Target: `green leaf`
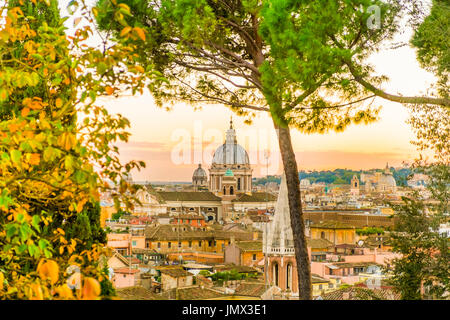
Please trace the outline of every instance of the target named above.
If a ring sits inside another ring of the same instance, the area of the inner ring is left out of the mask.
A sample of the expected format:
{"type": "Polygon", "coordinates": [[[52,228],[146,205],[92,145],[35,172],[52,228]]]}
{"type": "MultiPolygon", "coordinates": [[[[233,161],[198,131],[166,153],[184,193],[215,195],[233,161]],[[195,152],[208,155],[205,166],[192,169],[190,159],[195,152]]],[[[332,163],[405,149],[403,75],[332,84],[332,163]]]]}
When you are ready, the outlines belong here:
{"type": "Polygon", "coordinates": [[[39,233],[40,231],[40,225],[39,227],[40,217],[38,215],[34,215],[32,218],[32,225],[39,233]]]}
{"type": "Polygon", "coordinates": [[[18,247],[18,251],[20,254],[26,251],[28,247],[26,244],[22,244],[18,247]]]}
{"type": "Polygon", "coordinates": [[[8,225],[6,226],[7,230],[6,234],[7,238],[11,238],[16,233],[17,229],[15,225],[8,225]]]}
{"type": "Polygon", "coordinates": [[[12,161],[17,164],[19,163],[22,155],[21,151],[17,150],[11,150],[10,154],[11,156],[12,161]]]}
{"type": "Polygon", "coordinates": [[[45,250],[47,248],[48,244],[48,242],[46,240],[42,239],[41,238],[38,242],[39,248],[43,250],[45,250]]]}

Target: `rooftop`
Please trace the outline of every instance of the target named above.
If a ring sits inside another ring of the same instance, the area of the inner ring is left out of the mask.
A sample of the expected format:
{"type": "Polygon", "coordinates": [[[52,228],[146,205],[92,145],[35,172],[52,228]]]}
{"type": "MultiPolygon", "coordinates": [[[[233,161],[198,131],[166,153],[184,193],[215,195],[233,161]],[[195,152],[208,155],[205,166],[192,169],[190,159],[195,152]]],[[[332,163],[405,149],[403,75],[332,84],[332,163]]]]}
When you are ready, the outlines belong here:
{"type": "Polygon", "coordinates": [[[276,201],[277,197],[274,195],[270,193],[262,192],[255,192],[250,195],[245,193],[238,196],[237,197],[236,199],[232,200],[232,202],[265,202],[276,201]]]}
{"type": "Polygon", "coordinates": [[[355,229],[355,227],[354,226],[343,222],[337,221],[322,221],[324,222],[316,223],[313,224],[309,227],[312,228],[331,229],[355,229]]]}
{"type": "Polygon", "coordinates": [[[159,269],[162,275],[163,274],[167,275],[174,278],[184,277],[188,276],[192,276],[192,274],[183,269],[179,268],[173,268],[169,269],[159,269]]]}
{"type": "Polygon", "coordinates": [[[236,246],[240,248],[241,250],[245,252],[250,251],[262,251],[262,241],[241,241],[236,243],[236,246]]]}
{"type": "Polygon", "coordinates": [[[236,289],[234,293],[236,295],[244,296],[261,297],[266,290],[265,288],[265,284],[263,283],[256,283],[242,282],[236,289]]]}
{"type": "Polygon", "coordinates": [[[140,271],[139,269],[127,268],[116,268],[115,270],[114,268],[114,273],[127,274],[132,274],[139,273],[140,271]]]}
{"type": "Polygon", "coordinates": [[[358,287],[351,287],[347,288],[341,289],[321,295],[324,300],[400,300],[400,294],[388,289],[369,289],[358,287]]]}
{"type": "Polygon", "coordinates": [[[332,247],[333,245],[331,242],[325,239],[309,239],[308,237],[307,242],[308,247],[312,248],[313,249],[319,249],[332,247]]]}
{"type": "Polygon", "coordinates": [[[223,294],[214,290],[207,288],[202,288],[198,286],[193,286],[195,287],[178,288],[177,291],[177,298],[180,300],[200,300],[215,299],[225,297],[227,296],[223,294]]]}
{"type": "Polygon", "coordinates": [[[220,202],[222,199],[216,196],[211,192],[191,192],[187,191],[177,192],[164,192],[160,191],[162,192],[157,192],[160,197],[165,201],[216,201],[220,202]]]}
{"type": "Polygon", "coordinates": [[[132,287],[122,288],[116,289],[117,296],[122,299],[125,300],[166,300],[163,296],[156,294],[145,288],[140,286],[134,286],[132,287]]]}
{"type": "Polygon", "coordinates": [[[331,282],[327,279],[323,278],[316,274],[311,274],[311,281],[313,284],[320,283],[328,283],[331,282]]]}

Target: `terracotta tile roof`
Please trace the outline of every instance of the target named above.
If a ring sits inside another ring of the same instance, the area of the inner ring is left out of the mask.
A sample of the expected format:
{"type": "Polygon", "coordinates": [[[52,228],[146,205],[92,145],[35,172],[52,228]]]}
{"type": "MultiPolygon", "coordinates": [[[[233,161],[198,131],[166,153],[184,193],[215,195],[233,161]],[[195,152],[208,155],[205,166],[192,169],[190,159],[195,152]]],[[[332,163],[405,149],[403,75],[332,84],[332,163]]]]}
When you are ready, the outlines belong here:
{"type": "Polygon", "coordinates": [[[236,289],[234,293],[235,295],[246,296],[257,297],[261,297],[266,290],[265,288],[265,284],[263,283],[241,283],[236,289]]]}
{"type": "Polygon", "coordinates": [[[251,267],[239,265],[229,264],[225,265],[217,265],[213,268],[215,272],[219,272],[235,270],[239,273],[256,273],[259,271],[256,269],[251,267]]]}
{"type": "Polygon", "coordinates": [[[337,221],[324,221],[320,223],[315,223],[310,226],[312,228],[332,229],[355,229],[355,227],[354,226],[343,222],[337,221]]]}
{"type": "Polygon", "coordinates": [[[202,288],[198,286],[194,286],[196,287],[178,288],[177,291],[177,298],[180,300],[202,300],[213,299],[225,297],[227,296],[223,294],[214,290],[207,288],[202,288]]]}
{"type": "Polygon", "coordinates": [[[127,268],[116,268],[115,270],[114,268],[114,273],[131,274],[139,273],[140,271],[139,269],[127,268]]]}
{"type": "Polygon", "coordinates": [[[321,295],[324,300],[400,300],[400,295],[392,290],[388,289],[369,289],[358,287],[348,287],[350,288],[341,289],[321,295]]]}
{"type": "Polygon", "coordinates": [[[189,276],[193,276],[192,274],[181,268],[170,268],[168,269],[159,269],[162,275],[163,274],[167,275],[174,278],[184,277],[189,276]]]}
{"type": "Polygon", "coordinates": [[[252,251],[262,251],[262,241],[255,240],[257,241],[241,241],[236,243],[236,246],[240,248],[241,250],[245,252],[252,251]]]}
{"type": "Polygon", "coordinates": [[[232,202],[265,202],[276,201],[277,197],[274,195],[270,193],[262,192],[255,192],[250,195],[246,194],[242,194],[235,199],[232,200],[232,202]]]}
{"type": "Polygon", "coordinates": [[[381,265],[375,262],[335,262],[331,264],[339,268],[345,268],[360,267],[364,267],[376,265],[381,265]]]}
{"type": "Polygon", "coordinates": [[[178,215],[173,215],[172,218],[176,219],[180,218],[179,219],[198,220],[205,220],[205,218],[201,215],[195,215],[185,214],[182,214],[178,215]]]}
{"type": "Polygon", "coordinates": [[[316,274],[311,274],[311,279],[313,284],[318,283],[328,283],[331,282],[327,279],[323,278],[316,274]]]}
{"type": "Polygon", "coordinates": [[[248,240],[253,240],[253,233],[250,231],[229,231],[221,230],[218,228],[211,230],[206,229],[205,231],[199,228],[186,225],[156,225],[146,227],[144,232],[147,240],[157,241],[160,240],[180,241],[185,240],[200,240],[229,239],[233,236],[237,241],[248,240]]]}
{"type": "Polygon", "coordinates": [[[158,225],[154,226],[150,226],[145,229],[145,233],[146,239],[151,240],[190,240],[210,238],[211,239],[213,238],[213,234],[209,231],[204,231],[200,229],[188,226],[164,225],[158,225]],[[183,232],[183,228],[187,230],[183,232]]]}
{"type": "Polygon", "coordinates": [[[166,298],[140,286],[136,286],[132,287],[122,288],[116,289],[117,296],[122,299],[125,300],[166,300],[166,298]]]}
{"type": "Polygon", "coordinates": [[[162,192],[157,192],[157,194],[165,201],[216,201],[221,202],[221,198],[218,197],[211,192],[190,192],[186,191],[180,192],[162,192]]]}
{"type": "Polygon", "coordinates": [[[312,239],[308,238],[307,241],[307,246],[313,249],[329,248],[333,246],[332,242],[329,241],[325,239],[312,239]]]}

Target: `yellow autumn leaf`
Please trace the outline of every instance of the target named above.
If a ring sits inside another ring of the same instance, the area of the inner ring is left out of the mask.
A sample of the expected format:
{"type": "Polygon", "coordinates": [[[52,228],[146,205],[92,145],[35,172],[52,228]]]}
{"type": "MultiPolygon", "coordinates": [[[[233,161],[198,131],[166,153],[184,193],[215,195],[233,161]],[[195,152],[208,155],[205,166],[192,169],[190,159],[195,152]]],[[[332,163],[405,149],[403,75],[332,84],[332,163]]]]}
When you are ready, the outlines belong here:
{"type": "Polygon", "coordinates": [[[44,300],[43,293],[42,289],[40,285],[36,283],[35,283],[31,285],[31,295],[30,300],[44,300]]]}
{"type": "Polygon", "coordinates": [[[58,108],[60,108],[62,105],[62,100],[61,98],[57,98],[55,102],[55,106],[58,108]]]}
{"type": "Polygon", "coordinates": [[[31,165],[38,165],[40,162],[40,154],[37,153],[33,153],[33,155],[32,153],[29,161],[31,165]]]}
{"type": "Polygon", "coordinates": [[[92,300],[97,299],[101,292],[101,288],[99,283],[96,279],[89,277],[88,277],[84,279],[84,282],[82,290],[82,299],[87,300],[92,300]]]}
{"type": "Polygon", "coordinates": [[[146,38],[145,33],[143,29],[138,27],[135,27],[134,30],[139,37],[142,41],[145,41],[146,38]]]}
{"type": "Polygon", "coordinates": [[[42,280],[50,279],[51,284],[55,284],[58,281],[59,277],[59,267],[57,263],[53,260],[49,260],[45,262],[42,262],[42,259],[38,266],[37,271],[42,280]]]}
{"type": "Polygon", "coordinates": [[[0,272],[0,290],[4,290],[3,289],[4,276],[2,272],[0,272]]]}
{"type": "Polygon", "coordinates": [[[106,89],[105,90],[108,95],[110,95],[114,93],[114,88],[113,88],[109,86],[108,86],[104,88],[106,89]]]}
{"type": "Polygon", "coordinates": [[[21,110],[21,114],[24,118],[25,117],[29,114],[30,110],[28,107],[26,107],[21,110]]]}
{"type": "Polygon", "coordinates": [[[139,72],[144,73],[145,71],[145,69],[141,66],[137,65],[136,67],[135,65],[135,69],[139,72]]]}
{"type": "Polygon", "coordinates": [[[120,31],[120,36],[123,37],[129,33],[132,29],[132,28],[128,26],[128,27],[123,28],[121,32],[120,31]]]}
{"type": "Polygon", "coordinates": [[[56,288],[56,292],[59,296],[60,298],[65,299],[70,299],[74,298],[72,290],[71,290],[67,284],[65,284],[56,288]]]}

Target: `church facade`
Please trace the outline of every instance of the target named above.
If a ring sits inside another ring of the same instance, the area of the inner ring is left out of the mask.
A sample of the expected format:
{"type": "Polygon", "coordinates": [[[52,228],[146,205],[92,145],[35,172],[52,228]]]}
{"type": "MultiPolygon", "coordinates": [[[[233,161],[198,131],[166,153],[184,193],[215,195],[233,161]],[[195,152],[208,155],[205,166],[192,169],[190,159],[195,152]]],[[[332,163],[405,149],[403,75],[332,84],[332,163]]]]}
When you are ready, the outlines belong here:
{"type": "Polygon", "coordinates": [[[271,286],[276,288],[281,297],[290,298],[294,298],[299,296],[298,289],[298,280],[293,237],[291,226],[288,200],[287,185],[285,175],[283,175],[281,182],[279,194],[275,208],[275,212],[273,220],[269,225],[268,229],[263,232],[263,252],[267,258],[265,264],[265,276],[271,286]]]}
{"type": "Polygon", "coordinates": [[[230,122],[230,126],[226,133],[226,138],[224,143],[218,147],[214,154],[211,166],[209,170],[209,190],[218,196],[234,196],[240,193],[252,193],[252,170],[247,151],[240,145],[237,142],[236,132],[233,126],[232,119],[230,122]]]}
{"type": "Polygon", "coordinates": [[[366,193],[374,192],[383,193],[391,193],[395,194],[397,190],[397,185],[392,173],[389,168],[387,163],[384,172],[377,172],[374,174],[369,174],[361,173],[361,182],[365,184],[364,188],[366,193]]]}
{"type": "Polygon", "coordinates": [[[252,192],[252,170],[247,152],[237,141],[236,132],[230,120],[230,126],[226,133],[226,138],[224,143],[216,149],[209,172],[209,178],[205,170],[200,163],[193,173],[192,180],[192,188],[188,191],[155,191],[151,185],[147,185],[138,191],[136,195],[142,205],[135,207],[135,213],[141,215],[155,216],[166,215],[170,218],[176,218],[180,215],[188,215],[201,216],[207,221],[219,221],[232,222],[244,217],[249,210],[270,210],[274,207],[276,198],[273,194],[262,192],[252,192]]]}

